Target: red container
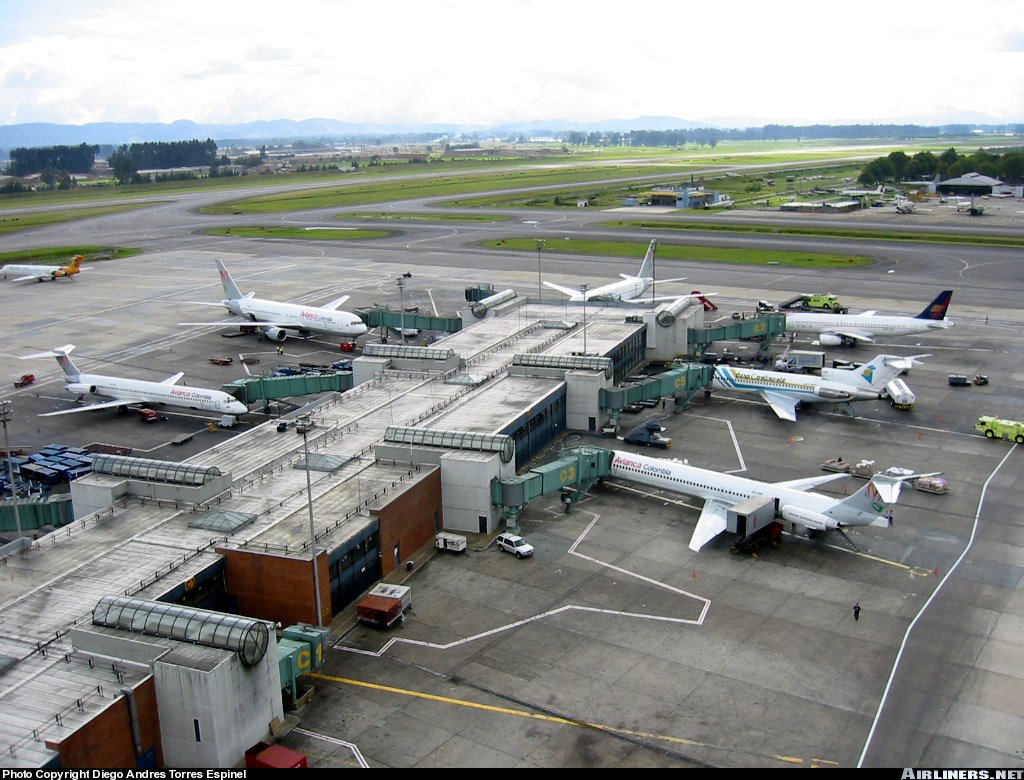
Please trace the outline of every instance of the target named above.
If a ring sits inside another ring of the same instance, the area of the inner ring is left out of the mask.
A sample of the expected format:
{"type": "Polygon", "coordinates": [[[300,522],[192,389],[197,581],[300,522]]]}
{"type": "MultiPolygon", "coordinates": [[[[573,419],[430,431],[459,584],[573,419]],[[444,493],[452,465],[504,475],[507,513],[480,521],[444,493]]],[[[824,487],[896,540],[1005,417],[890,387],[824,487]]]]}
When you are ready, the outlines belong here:
{"type": "Polygon", "coordinates": [[[261,742],[246,751],[245,758],[245,768],[308,768],[307,756],[277,744],[270,744],[261,742]]]}

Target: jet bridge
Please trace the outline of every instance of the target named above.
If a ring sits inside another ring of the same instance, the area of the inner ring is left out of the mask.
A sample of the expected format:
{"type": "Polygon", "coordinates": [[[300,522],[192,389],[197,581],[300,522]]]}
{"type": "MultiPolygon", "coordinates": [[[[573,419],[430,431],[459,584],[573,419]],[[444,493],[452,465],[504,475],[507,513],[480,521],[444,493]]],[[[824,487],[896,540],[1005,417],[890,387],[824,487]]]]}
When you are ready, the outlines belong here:
{"type": "Polygon", "coordinates": [[[748,319],[733,321],[725,325],[688,329],[688,342],[691,357],[700,357],[713,342],[723,340],[760,340],[759,352],[767,352],[773,339],[785,333],[786,319],[785,314],[770,313],[748,319]]]}
{"type": "Polygon", "coordinates": [[[382,327],[398,330],[403,328],[407,330],[432,331],[442,331],[448,333],[458,332],[462,329],[463,323],[460,317],[427,316],[412,312],[395,311],[379,306],[368,308],[356,309],[355,312],[369,328],[382,327]]]}
{"type": "Polygon", "coordinates": [[[644,401],[670,397],[674,399],[673,411],[680,411],[695,394],[711,384],[713,376],[713,367],[698,363],[682,363],[669,370],[640,383],[599,390],[599,404],[602,409],[611,410],[612,422],[616,422],[620,411],[625,407],[644,401]]]}
{"type": "Polygon", "coordinates": [[[538,466],[516,477],[493,480],[491,484],[492,503],[498,507],[502,517],[510,529],[516,528],[516,520],[531,499],[556,492],[563,493],[566,513],[583,497],[592,485],[609,474],[613,454],[611,450],[586,446],[561,451],[558,460],[538,466]]]}

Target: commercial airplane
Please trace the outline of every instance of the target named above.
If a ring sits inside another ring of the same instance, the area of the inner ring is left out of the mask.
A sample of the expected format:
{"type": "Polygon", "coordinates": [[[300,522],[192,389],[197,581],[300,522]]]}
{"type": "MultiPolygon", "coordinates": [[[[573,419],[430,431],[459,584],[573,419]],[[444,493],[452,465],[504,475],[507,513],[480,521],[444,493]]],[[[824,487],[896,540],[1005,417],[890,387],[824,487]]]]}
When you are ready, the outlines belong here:
{"type": "Polygon", "coordinates": [[[916,316],[877,316],[874,310],[857,315],[847,314],[795,313],[786,315],[786,330],[791,332],[817,334],[820,344],[824,346],[836,346],[846,343],[854,345],[859,342],[872,343],[875,336],[900,336],[954,327],[954,323],[945,316],[951,300],[952,290],[942,292],[916,316]]]}
{"type": "Polygon", "coordinates": [[[24,274],[11,281],[26,281],[32,279],[40,281],[54,280],[64,277],[69,278],[84,270],[89,270],[90,267],[82,267],[81,263],[85,258],[81,255],[75,255],[67,265],[10,264],[0,267],[0,274],[6,278],[11,274],[24,274]]]}
{"type": "Polygon", "coordinates": [[[68,344],[46,352],[25,356],[21,360],[54,356],[64,373],[65,389],[81,398],[90,395],[111,400],[38,415],[43,416],[54,416],[107,408],[122,407],[134,404],[160,404],[222,414],[241,415],[249,411],[245,404],[223,391],[192,387],[176,384],[184,375],[182,371],[159,382],[132,379],[94,374],[81,373],[69,357],[75,346],[68,344]]]}
{"type": "MultiPolygon", "coordinates": [[[[641,298],[654,280],[651,276],[657,243],[657,240],[652,240],[636,277],[621,273],[622,281],[615,282],[582,292],[578,289],[562,286],[545,280],[543,284],[568,296],[570,302],[595,301],[617,301],[635,303],[642,303],[647,301],[670,300],[693,296],[679,295],[641,298]]],[[[657,280],[663,283],[681,281],[686,277],[673,279],[657,280]]],[[[717,293],[707,293],[712,296],[717,293]]]]}
{"type": "Polygon", "coordinates": [[[807,491],[813,487],[848,475],[832,474],[771,483],[694,467],[678,460],[661,459],[615,450],[611,466],[611,475],[662,489],[704,499],[704,505],[689,544],[691,550],[698,551],[727,528],[727,511],[750,497],[761,496],[774,499],[776,516],[814,532],[857,526],[890,527],[893,522],[886,509],[898,500],[902,482],[925,475],[915,474],[897,477],[877,474],[862,488],[850,496],[838,499],[807,491]]]}
{"type": "MultiPolygon", "coordinates": [[[[333,336],[355,337],[365,334],[369,328],[357,315],[337,308],[351,296],[345,295],[320,307],[301,305],[256,298],[253,292],[242,294],[221,260],[216,261],[226,299],[218,303],[204,302],[192,302],[200,305],[223,306],[232,314],[257,324],[260,335],[272,341],[283,342],[288,336],[287,331],[294,331],[304,337],[317,333],[333,336]]],[[[177,323],[182,326],[215,325],[221,323],[201,322],[177,323]]]]}
{"type": "Polygon", "coordinates": [[[878,355],[860,368],[823,368],[821,376],[794,374],[784,372],[739,368],[721,365],[715,367],[712,386],[721,389],[758,394],[782,420],[796,421],[797,405],[809,403],[847,403],[860,400],[877,400],[888,382],[918,363],[916,359],[925,355],[903,358],[892,355],[878,355]]]}

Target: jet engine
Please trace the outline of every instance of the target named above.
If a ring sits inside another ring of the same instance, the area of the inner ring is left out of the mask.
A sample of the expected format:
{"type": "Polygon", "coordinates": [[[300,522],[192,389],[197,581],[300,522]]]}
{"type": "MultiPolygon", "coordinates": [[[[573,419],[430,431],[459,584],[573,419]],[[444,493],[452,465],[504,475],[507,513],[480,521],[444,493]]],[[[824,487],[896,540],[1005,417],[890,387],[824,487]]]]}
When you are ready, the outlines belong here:
{"type": "Polygon", "coordinates": [[[281,342],[285,341],[287,337],[287,332],[283,329],[275,327],[269,327],[263,330],[263,334],[265,338],[272,341],[281,342]]]}
{"type": "Polygon", "coordinates": [[[815,394],[819,397],[825,399],[839,401],[845,401],[850,400],[851,394],[845,391],[828,388],[820,387],[815,390],[815,394]]]}
{"type": "Polygon", "coordinates": [[[74,383],[66,385],[66,390],[71,393],[79,395],[92,394],[96,393],[96,385],[88,385],[80,383],[74,383]]]}
{"type": "Polygon", "coordinates": [[[814,511],[789,505],[783,505],[780,513],[784,520],[801,525],[809,529],[817,531],[823,531],[840,527],[840,524],[835,519],[814,511]]]}
{"type": "Polygon", "coordinates": [[[819,336],[819,341],[822,346],[839,346],[842,344],[843,340],[841,336],[830,334],[823,334],[819,336]]]}

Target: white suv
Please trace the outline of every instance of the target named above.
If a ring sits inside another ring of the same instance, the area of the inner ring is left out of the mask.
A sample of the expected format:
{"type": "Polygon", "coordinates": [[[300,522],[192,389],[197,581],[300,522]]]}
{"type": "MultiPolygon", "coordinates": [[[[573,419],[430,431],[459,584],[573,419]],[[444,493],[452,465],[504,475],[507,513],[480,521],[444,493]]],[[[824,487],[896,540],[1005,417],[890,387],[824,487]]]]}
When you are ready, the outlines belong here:
{"type": "Polygon", "coordinates": [[[526,540],[520,536],[509,533],[501,533],[496,538],[496,542],[499,548],[507,552],[515,554],[517,558],[521,558],[531,556],[534,551],[533,546],[526,542],[526,540]]]}

